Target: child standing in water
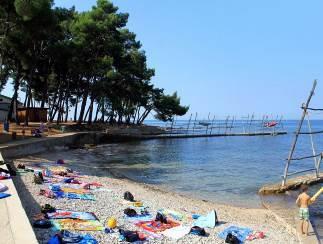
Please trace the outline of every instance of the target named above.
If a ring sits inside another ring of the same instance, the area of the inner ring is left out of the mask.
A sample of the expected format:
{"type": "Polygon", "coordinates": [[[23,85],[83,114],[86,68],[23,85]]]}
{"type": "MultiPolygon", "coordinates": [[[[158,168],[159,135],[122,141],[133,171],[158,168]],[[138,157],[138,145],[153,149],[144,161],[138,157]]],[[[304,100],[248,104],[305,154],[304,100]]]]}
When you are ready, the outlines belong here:
{"type": "Polygon", "coordinates": [[[306,185],[302,185],[301,188],[301,192],[298,197],[296,201],[296,203],[299,207],[299,217],[301,221],[300,230],[301,228],[301,233],[304,235],[308,235],[309,221],[309,205],[313,203],[310,196],[307,194],[308,188],[308,186],[306,185]]]}

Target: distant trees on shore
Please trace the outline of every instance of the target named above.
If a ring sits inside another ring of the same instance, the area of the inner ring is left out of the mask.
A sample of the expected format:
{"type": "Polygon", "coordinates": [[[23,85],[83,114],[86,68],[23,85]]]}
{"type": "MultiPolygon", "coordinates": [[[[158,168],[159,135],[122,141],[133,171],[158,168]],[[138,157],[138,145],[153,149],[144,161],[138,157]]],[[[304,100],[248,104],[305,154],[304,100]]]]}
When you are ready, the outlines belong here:
{"type": "Polygon", "coordinates": [[[0,7],[0,83],[1,90],[9,80],[13,83],[14,92],[8,118],[12,118],[14,105],[17,101],[20,89],[25,93],[24,106],[33,108],[37,103],[41,107],[49,107],[49,121],[55,120],[59,123],[71,117],[79,123],[105,122],[114,123],[141,124],[150,113],[154,111],[156,119],[167,121],[171,121],[174,115],[183,115],[188,111],[188,107],[181,105],[177,93],[170,95],[165,94],[163,90],[154,86],[150,81],[156,72],[147,66],[147,59],[140,42],[136,39],[136,35],[127,29],[128,14],[118,12],[118,8],[107,0],[98,0],[96,5],[91,10],[79,13],[73,8],[53,8],[53,1],[47,0],[2,0],[0,7]]]}

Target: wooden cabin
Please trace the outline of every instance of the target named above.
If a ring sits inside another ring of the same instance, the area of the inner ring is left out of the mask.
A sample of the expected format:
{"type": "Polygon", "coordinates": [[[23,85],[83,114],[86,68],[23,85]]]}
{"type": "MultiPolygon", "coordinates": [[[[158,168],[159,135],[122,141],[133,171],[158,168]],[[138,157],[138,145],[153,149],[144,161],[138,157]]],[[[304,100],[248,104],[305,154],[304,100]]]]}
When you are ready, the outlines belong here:
{"type": "MultiPolygon", "coordinates": [[[[0,94],[0,122],[3,122],[8,119],[8,114],[10,107],[12,98],[7,96],[3,95],[0,94]]],[[[13,110],[11,119],[14,120],[16,115],[16,103],[14,103],[13,106],[13,110]]],[[[23,104],[19,101],[17,101],[18,108],[22,108],[23,106],[23,104]]]]}
{"type": "Polygon", "coordinates": [[[27,110],[28,112],[28,121],[31,122],[47,122],[47,112],[48,108],[18,108],[18,118],[20,122],[21,122],[25,121],[27,114],[27,110]]]}

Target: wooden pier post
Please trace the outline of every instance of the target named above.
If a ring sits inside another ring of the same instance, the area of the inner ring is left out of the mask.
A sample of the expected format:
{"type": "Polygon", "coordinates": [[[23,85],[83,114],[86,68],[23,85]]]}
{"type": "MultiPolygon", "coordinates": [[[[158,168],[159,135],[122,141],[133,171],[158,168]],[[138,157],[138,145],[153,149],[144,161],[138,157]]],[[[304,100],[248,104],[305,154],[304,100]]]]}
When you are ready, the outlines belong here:
{"type": "MultiPolygon", "coordinates": [[[[307,111],[306,115],[308,126],[310,134],[309,133],[310,137],[310,141],[312,149],[314,163],[316,168],[316,173],[317,177],[319,177],[318,170],[317,165],[318,167],[318,160],[316,156],[316,151],[314,145],[313,137],[312,133],[312,129],[310,121],[308,112],[307,111]]],[[[321,155],[320,156],[321,158],[321,155]]]]}
{"type": "Polygon", "coordinates": [[[190,115],[190,117],[187,128],[186,134],[188,134],[189,128],[190,128],[190,124],[192,116],[192,112],[190,115]]]}
{"type": "Polygon", "coordinates": [[[232,116],[232,119],[230,129],[230,134],[232,132],[233,124],[234,126],[235,116],[232,116]]]}
{"type": "Polygon", "coordinates": [[[175,119],[175,117],[174,117],[171,124],[171,134],[173,134],[173,127],[175,119]]]}
{"type": "Polygon", "coordinates": [[[208,128],[209,124],[208,124],[210,119],[209,116],[210,118],[210,113],[209,111],[208,117],[206,129],[206,134],[208,134],[207,131],[208,133],[208,128]]]}
{"type": "Polygon", "coordinates": [[[210,134],[211,136],[212,134],[212,132],[214,124],[215,118],[215,114],[211,123],[210,134]]]}
{"type": "Polygon", "coordinates": [[[196,111],[195,118],[193,127],[193,131],[192,134],[194,134],[195,128],[197,117],[198,115],[196,111]]]}
{"type": "Polygon", "coordinates": [[[227,116],[225,122],[225,134],[227,134],[228,121],[230,117],[231,116],[227,116]]]}

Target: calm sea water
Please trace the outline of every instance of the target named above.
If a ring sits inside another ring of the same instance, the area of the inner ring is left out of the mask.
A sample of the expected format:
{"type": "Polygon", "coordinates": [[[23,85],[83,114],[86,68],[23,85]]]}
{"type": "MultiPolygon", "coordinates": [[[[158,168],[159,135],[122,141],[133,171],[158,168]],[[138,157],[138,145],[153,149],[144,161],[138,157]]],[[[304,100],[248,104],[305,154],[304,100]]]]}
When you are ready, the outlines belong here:
{"type": "MultiPolygon", "coordinates": [[[[98,165],[107,165],[110,170],[137,181],[159,185],[178,192],[196,196],[203,199],[243,206],[260,207],[260,201],[257,190],[266,183],[280,182],[288,153],[293,139],[297,121],[284,121],[284,129],[291,133],[287,135],[279,136],[235,137],[221,137],[178,139],[166,139],[102,145],[91,152],[100,159],[96,161],[98,165]]],[[[312,154],[310,140],[310,136],[300,136],[297,146],[295,156],[306,156],[312,154]]],[[[321,233],[323,222],[323,195],[320,200],[312,206],[313,218],[321,233]]],[[[313,159],[291,163],[290,171],[294,171],[313,167],[314,163],[313,159]]],[[[323,151],[323,135],[314,135],[314,141],[317,152],[323,151]]],[[[312,130],[323,130],[323,121],[312,121],[312,130]]],[[[320,186],[311,187],[311,192],[315,192],[320,186]]],[[[304,131],[308,128],[304,125],[304,131]]],[[[105,174],[103,169],[100,173],[105,174]]]]}

